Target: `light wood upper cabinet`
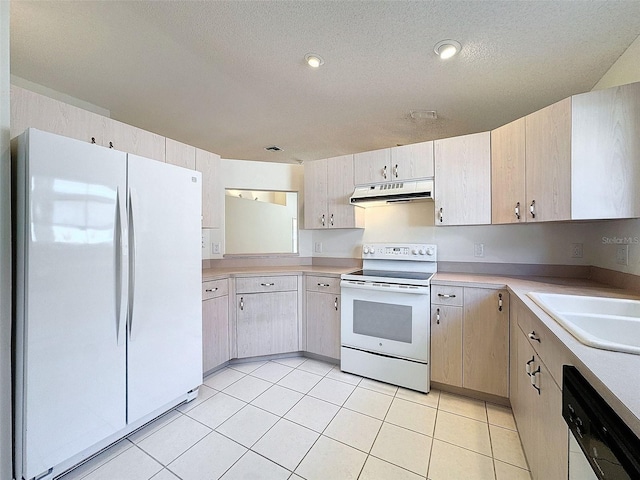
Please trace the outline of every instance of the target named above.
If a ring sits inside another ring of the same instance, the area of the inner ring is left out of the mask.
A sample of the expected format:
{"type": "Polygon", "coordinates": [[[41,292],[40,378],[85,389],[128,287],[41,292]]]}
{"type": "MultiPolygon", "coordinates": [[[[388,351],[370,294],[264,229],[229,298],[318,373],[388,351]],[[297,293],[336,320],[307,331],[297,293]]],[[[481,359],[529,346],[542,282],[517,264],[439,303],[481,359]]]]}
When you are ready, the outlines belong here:
{"type": "Polygon", "coordinates": [[[391,180],[407,180],[421,178],[428,178],[434,176],[434,141],[417,143],[405,145],[391,148],[390,168],[391,174],[391,180]]]}
{"type": "Polygon", "coordinates": [[[222,228],[222,214],[224,207],[224,193],[223,186],[220,175],[221,168],[219,155],[196,148],[195,151],[195,170],[199,171],[202,175],[202,228],[222,228]]]}
{"type": "Polygon", "coordinates": [[[349,199],[354,190],[353,175],[354,170],[353,155],[347,155],[305,163],[304,184],[304,221],[305,229],[340,228],[364,228],[364,214],[363,209],[350,204],[349,199]]]}
{"type": "Polygon", "coordinates": [[[572,219],[632,218],[640,216],[640,82],[602,90],[590,92],[572,97],[572,116],[571,215],[572,219]]]}
{"type": "Polygon", "coordinates": [[[525,121],[524,117],[492,131],[491,132],[491,208],[493,224],[520,223],[525,222],[527,211],[525,201],[526,197],[525,168],[525,121]]]}
{"type": "Polygon", "coordinates": [[[165,162],[178,166],[194,170],[196,169],[196,148],[192,146],[174,140],[166,137],[165,144],[165,162]]]}
{"type": "Polygon", "coordinates": [[[164,162],[165,160],[165,137],[112,119],[105,119],[106,127],[104,137],[106,142],[110,142],[115,149],[148,158],[164,162]]]}
{"type": "Polygon", "coordinates": [[[357,153],[353,155],[354,167],[354,181],[356,185],[379,183],[392,180],[391,171],[391,149],[387,148],[386,149],[357,153]]]}
{"type": "Polygon", "coordinates": [[[463,358],[463,387],[503,397],[509,397],[509,380],[508,376],[509,354],[509,293],[505,290],[500,290],[477,288],[464,288],[463,358]]]}
{"type": "Polygon", "coordinates": [[[429,141],[373,151],[358,153],[354,155],[354,183],[358,185],[426,178],[434,176],[433,150],[433,142],[429,141]]]}
{"type": "Polygon", "coordinates": [[[436,225],[458,225],[491,224],[491,166],[490,131],[435,141],[435,193],[436,225]]]}
{"type": "Polygon", "coordinates": [[[526,131],[526,170],[527,222],[567,220],[571,218],[571,98],[567,98],[525,117],[526,131]]]}

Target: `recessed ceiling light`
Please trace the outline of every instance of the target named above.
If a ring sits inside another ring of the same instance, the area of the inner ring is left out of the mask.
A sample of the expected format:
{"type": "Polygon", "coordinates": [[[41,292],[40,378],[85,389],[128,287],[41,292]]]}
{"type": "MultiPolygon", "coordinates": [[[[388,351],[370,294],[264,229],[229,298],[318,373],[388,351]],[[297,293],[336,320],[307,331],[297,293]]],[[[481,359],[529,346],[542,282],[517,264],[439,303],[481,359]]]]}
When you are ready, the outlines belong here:
{"type": "Polygon", "coordinates": [[[324,64],[324,59],[323,61],[322,57],[317,54],[311,53],[309,53],[305,55],[305,60],[309,66],[313,68],[317,68],[324,64]]]}
{"type": "Polygon", "coordinates": [[[461,44],[454,40],[444,40],[437,43],[434,48],[435,53],[442,59],[448,59],[452,57],[458,53],[461,49],[461,44]]]}

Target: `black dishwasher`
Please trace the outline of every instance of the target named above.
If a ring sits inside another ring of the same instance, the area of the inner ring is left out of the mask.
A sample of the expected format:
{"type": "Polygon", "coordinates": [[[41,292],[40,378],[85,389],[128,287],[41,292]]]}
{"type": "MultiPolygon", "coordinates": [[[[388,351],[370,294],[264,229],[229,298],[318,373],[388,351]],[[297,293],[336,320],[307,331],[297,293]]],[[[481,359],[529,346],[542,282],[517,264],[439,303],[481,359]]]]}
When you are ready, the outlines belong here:
{"type": "Polygon", "coordinates": [[[562,414],[569,427],[571,440],[577,442],[583,454],[578,458],[570,456],[569,467],[569,478],[586,478],[584,471],[578,475],[578,463],[586,460],[594,473],[589,473],[590,478],[613,480],[640,479],[640,440],[578,371],[575,367],[564,365],[563,370],[563,401],[562,414]]]}

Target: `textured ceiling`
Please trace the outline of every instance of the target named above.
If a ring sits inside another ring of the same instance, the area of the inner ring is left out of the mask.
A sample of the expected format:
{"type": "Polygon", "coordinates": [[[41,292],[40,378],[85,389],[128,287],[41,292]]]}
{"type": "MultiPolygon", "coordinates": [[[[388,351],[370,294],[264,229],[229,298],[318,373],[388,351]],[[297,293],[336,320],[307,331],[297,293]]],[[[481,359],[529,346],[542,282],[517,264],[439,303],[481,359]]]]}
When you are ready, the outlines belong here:
{"type": "Polygon", "coordinates": [[[309,160],[492,129],[570,95],[590,90],[640,33],[640,0],[612,1],[270,1],[11,1],[11,74],[110,110],[112,118],[233,158],[288,162],[309,160]],[[432,52],[435,43],[451,37],[463,45],[460,55],[443,62],[432,52]],[[438,110],[438,120],[413,120],[408,116],[411,109],[438,110]],[[315,71],[303,62],[307,52],[322,54],[326,65],[315,71]],[[263,147],[276,143],[283,152],[267,153],[263,147]]]}

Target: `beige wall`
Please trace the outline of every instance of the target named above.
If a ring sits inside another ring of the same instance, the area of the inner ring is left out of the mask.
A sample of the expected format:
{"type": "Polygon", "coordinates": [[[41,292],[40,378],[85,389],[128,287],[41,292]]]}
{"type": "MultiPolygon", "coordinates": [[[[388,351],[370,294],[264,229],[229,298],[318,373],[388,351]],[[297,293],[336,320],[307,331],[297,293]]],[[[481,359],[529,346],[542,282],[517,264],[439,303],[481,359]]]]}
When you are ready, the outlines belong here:
{"type": "Polygon", "coordinates": [[[614,86],[637,82],[640,81],[640,35],[636,39],[618,59],[599,81],[592,90],[604,89],[614,86]]]}
{"type": "Polygon", "coordinates": [[[11,401],[11,270],[10,181],[10,96],[9,7],[9,2],[0,0],[0,479],[10,479],[12,474],[11,401]]]}

